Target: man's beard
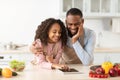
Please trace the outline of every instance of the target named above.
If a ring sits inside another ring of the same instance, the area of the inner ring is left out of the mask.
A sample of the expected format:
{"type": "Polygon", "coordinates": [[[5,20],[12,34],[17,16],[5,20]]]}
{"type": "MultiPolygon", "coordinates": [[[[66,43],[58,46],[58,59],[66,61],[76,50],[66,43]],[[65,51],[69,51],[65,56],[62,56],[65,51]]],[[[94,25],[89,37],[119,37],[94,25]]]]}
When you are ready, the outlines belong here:
{"type": "Polygon", "coordinates": [[[68,36],[71,37],[73,37],[76,33],[77,35],[77,31],[75,34],[70,33],[72,32],[67,28],[68,36]]]}

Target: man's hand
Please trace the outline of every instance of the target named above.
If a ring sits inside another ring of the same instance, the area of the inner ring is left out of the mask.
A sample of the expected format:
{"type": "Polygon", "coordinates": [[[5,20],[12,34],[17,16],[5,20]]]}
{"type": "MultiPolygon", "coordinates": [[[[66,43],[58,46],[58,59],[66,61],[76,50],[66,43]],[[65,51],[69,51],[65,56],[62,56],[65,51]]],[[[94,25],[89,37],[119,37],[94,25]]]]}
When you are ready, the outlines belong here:
{"type": "Polygon", "coordinates": [[[38,46],[36,41],[34,41],[30,47],[30,51],[36,55],[43,54],[43,48],[39,46],[38,46]]]}
{"type": "Polygon", "coordinates": [[[76,34],[72,37],[72,43],[75,43],[79,38],[80,37],[84,34],[83,25],[83,23],[81,23],[81,24],[78,28],[78,30],[76,34]]]}

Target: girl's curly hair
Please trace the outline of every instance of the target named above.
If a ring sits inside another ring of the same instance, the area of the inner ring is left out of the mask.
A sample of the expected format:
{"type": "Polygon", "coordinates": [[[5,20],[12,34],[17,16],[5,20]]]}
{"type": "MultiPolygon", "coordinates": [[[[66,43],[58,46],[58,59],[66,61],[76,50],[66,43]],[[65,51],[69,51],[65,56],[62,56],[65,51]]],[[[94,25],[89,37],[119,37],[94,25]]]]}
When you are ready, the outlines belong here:
{"type": "Polygon", "coordinates": [[[39,39],[40,39],[43,44],[46,45],[47,45],[48,41],[47,43],[48,37],[48,32],[52,25],[56,23],[58,23],[60,26],[62,31],[61,34],[61,38],[62,46],[66,45],[67,41],[67,36],[66,29],[64,23],[59,19],[49,18],[45,20],[39,25],[38,26],[38,27],[36,31],[36,34],[34,40],[39,39]]]}

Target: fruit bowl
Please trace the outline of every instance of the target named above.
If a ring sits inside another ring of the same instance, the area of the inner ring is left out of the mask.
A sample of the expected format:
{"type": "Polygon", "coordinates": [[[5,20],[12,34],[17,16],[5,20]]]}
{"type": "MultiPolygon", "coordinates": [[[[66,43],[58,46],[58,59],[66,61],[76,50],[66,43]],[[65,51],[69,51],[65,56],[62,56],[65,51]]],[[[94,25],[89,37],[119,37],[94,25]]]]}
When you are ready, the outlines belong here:
{"type": "Polygon", "coordinates": [[[92,65],[91,67],[90,65],[90,70],[96,71],[95,70],[100,67],[101,67],[101,65],[92,65]]]}
{"type": "Polygon", "coordinates": [[[23,71],[25,67],[25,62],[16,60],[12,60],[11,62],[10,60],[9,66],[10,64],[10,68],[14,71],[23,71]]]}
{"type": "Polygon", "coordinates": [[[106,62],[104,62],[100,65],[94,65],[90,66],[89,77],[94,78],[102,78],[115,77],[120,76],[120,63],[112,63],[108,61],[106,62]]]}

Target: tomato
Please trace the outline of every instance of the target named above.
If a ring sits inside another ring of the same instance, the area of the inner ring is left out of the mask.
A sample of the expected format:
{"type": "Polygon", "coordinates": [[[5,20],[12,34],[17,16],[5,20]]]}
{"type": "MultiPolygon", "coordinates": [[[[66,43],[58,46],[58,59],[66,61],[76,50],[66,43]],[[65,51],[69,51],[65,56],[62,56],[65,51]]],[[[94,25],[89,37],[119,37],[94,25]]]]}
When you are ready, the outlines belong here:
{"type": "Polygon", "coordinates": [[[104,78],[108,78],[108,74],[106,74],[105,73],[104,78]]]}
{"type": "Polygon", "coordinates": [[[89,77],[93,77],[93,74],[89,74],[89,77]]]}
{"type": "Polygon", "coordinates": [[[93,71],[90,71],[89,73],[89,77],[94,78],[108,78],[110,76],[107,74],[98,74],[93,71]]]}
{"type": "Polygon", "coordinates": [[[101,75],[99,74],[98,73],[97,78],[101,78],[101,75]]]}

